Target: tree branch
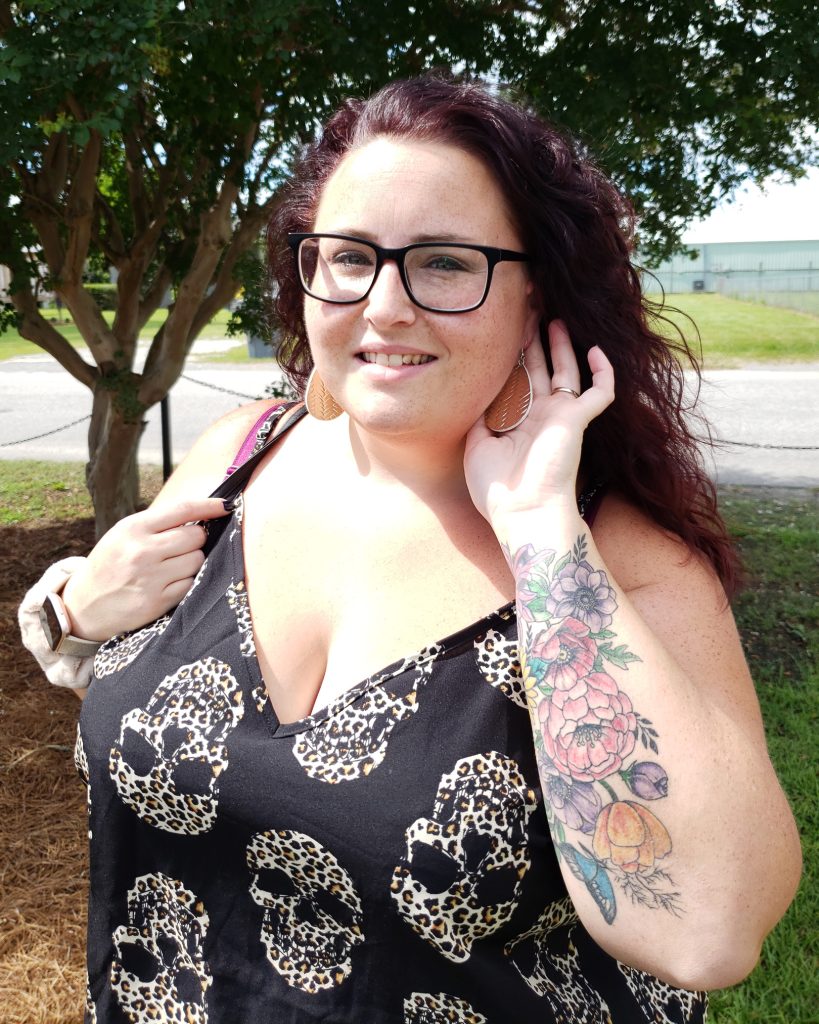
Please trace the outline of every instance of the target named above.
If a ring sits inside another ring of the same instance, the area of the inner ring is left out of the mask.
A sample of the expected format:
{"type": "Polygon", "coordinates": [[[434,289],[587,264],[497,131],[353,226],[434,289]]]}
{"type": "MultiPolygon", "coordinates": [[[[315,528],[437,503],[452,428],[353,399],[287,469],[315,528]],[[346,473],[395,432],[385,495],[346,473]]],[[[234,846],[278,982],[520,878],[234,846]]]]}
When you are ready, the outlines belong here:
{"type": "Polygon", "coordinates": [[[143,327],[152,314],[159,306],[164,296],[173,282],[173,274],[165,263],[156,271],[152,281],[144,293],[138,314],[139,330],[143,327]]]}
{"type": "Polygon", "coordinates": [[[11,3],[7,0],[0,1],[0,35],[6,35],[14,26],[14,20],[11,9],[11,3]]]}
{"type": "Polygon", "coordinates": [[[125,165],[131,209],[133,214],[135,230],[137,234],[145,230],[148,220],[148,199],[145,187],[144,170],[142,163],[143,151],[135,136],[133,131],[124,134],[125,165]]]}
{"type": "Polygon", "coordinates": [[[66,213],[66,225],[69,233],[64,262],[60,275],[63,282],[76,286],[81,282],[82,275],[94,224],[94,203],[96,191],[96,182],[101,152],[101,137],[97,131],[92,130],[88,142],[82,151],[72,183],[68,199],[66,213]]]}
{"type": "Polygon", "coordinates": [[[22,280],[14,275],[9,289],[13,305],[21,317],[19,332],[23,337],[37,345],[54,357],[73,377],[92,390],[100,375],[98,370],[83,360],[79,354],[57,330],[40,314],[35,297],[27,278],[22,280]]]}
{"type": "Polygon", "coordinates": [[[124,237],[119,221],[114,210],[103,195],[98,190],[94,199],[99,212],[97,219],[97,228],[95,240],[111,263],[117,266],[118,260],[125,256],[126,245],[124,237]],[[98,224],[104,220],[108,227],[107,235],[103,233],[98,224]]]}
{"type": "Polygon", "coordinates": [[[236,231],[232,240],[224,254],[218,273],[208,294],[200,306],[191,325],[188,349],[202,329],[213,319],[214,315],[234,297],[237,287],[233,272],[238,259],[254,244],[277,202],[279,197],[275,196],[247,215],[236,231]]]}
{"type": "Polygon", "coordinates": [[[191,326],[222,254],[232,238],[230,212],[239,190],[230,167],[225,175],[218,198],[207,212],[201,217],[198,241],[190,266],[177,291],[177,297],[162,331],[155,339],[148,357],[138,398],[148,407],[162,399],[179,376],[192,339],[191,326]]]}

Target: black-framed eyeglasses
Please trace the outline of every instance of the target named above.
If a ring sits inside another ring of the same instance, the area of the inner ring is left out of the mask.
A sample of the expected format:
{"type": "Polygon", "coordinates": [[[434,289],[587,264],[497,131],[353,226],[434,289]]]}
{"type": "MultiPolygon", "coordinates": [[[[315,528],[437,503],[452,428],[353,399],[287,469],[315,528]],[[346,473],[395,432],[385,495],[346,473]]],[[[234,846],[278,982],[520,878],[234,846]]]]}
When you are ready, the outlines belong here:
{"type": "Polygon", "coordinates": [[[295,254],[301,287],[307,295],[328,303],[349,304],[363,301],[371,290],[386,260],[395,260],[405,290],[413,303],[424,310],[441,313],[460,313],[475,310],[483,304],[488,294],[495,266],[503,261],[524,262],[530,260],[526,254],[509,250],[457,242],[419,242],[396,248],[386,248],[355,236],[327,233],[294,233],[288,235],[288,242],[295,254]]]}

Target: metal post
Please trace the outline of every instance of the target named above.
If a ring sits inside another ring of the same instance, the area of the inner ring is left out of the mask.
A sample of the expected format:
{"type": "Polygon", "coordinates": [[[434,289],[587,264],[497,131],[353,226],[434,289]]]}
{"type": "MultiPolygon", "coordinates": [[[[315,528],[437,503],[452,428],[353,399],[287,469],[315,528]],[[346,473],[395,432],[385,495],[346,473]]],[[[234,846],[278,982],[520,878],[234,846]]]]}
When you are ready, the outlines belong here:
{"type": "Polygon", "coordinates": [[[160,401],[161,411],[162,447],[163,455],[163,480],[167,481],[172,472],[171,438],[170,433],[170,419],[169,396],[166,396],[160,401]]]}

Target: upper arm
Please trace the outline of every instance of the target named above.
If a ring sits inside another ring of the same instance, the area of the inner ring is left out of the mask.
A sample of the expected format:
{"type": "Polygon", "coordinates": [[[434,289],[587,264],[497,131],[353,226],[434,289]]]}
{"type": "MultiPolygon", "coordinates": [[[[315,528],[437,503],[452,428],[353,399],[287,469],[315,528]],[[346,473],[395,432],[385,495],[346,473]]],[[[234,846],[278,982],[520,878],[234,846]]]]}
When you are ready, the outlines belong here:
{"type": "Polygon", "coordinates": [[[275,401],[265,399],[244,405],[222,417],[202,434],[166,483],[154,501],[155,506],[193,497],[206,497],[220,484],[253,425],[265,411],[276,405],[275,401]]]}
{"type": "Polygon", "coordinates": [[[760,710],[735,623],[726,595],[712,567],[702,555],[690,551],[680,539],[664,530],[620,497],[613,495],[604,501],[595,523],[594,540],[612,575],[615,588],[625,594],[642,619],[709,704],[758,736],[763,736],[760,710]]]}

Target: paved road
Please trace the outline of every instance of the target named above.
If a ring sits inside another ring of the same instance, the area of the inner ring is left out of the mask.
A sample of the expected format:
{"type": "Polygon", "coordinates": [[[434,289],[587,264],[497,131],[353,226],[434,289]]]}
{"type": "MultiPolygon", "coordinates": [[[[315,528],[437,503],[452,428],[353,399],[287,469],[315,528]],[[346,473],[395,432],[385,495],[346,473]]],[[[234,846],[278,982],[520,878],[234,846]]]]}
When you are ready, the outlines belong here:
{"type": "MultiPolygon", "coordinates": [[[[701,391],[701,405],[711,421],[715,436],[728,443],[706,457],[718,482],[752,485],[819,486],[819,364],[810,367],[713,371],[707,375],[701,391]]],[[[90,393],[44,354],[0,361],[0,459],[36,459],[82,461],[86,458],[87,421],[25,444],[6,444],[62,426],[90,413],[90,393]]],[[[262,397],[266,386],[279,378],[275,366],[264,359],[248,364],[188,363],[185,379],[179,381],[170,395],[173,459],[179,461],[204,427],[250,397],[262,397]]],[[[148,412],[148,424],[140,448],[140,460],[146,464],[162,464],[159,407],[148,412]]],[[[199,345],[200,358],[219,346],[199,345]]]]}

